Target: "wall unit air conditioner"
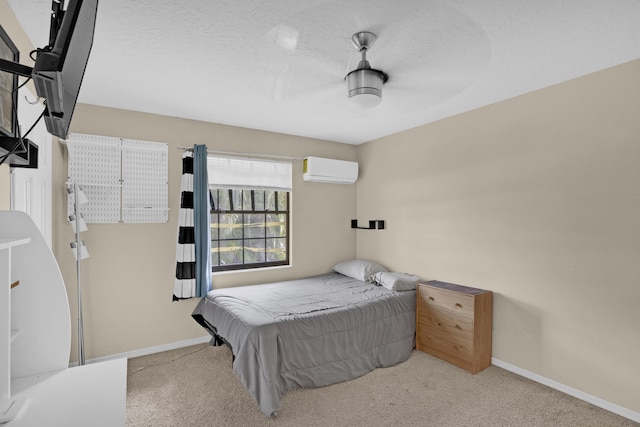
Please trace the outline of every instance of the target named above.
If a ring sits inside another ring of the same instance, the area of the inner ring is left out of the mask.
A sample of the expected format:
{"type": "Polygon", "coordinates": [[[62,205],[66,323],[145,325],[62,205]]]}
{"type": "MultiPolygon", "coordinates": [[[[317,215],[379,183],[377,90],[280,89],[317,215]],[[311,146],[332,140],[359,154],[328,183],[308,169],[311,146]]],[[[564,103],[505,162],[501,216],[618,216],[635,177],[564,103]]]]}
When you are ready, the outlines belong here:
{"type": "Polygon", "coordinates": [[[351,184],[356,182],[358,175],[358,163],[356,162],[323,158],[315,157],[306,157],[303,161],[303,181],[345,184],[351,184]]]}

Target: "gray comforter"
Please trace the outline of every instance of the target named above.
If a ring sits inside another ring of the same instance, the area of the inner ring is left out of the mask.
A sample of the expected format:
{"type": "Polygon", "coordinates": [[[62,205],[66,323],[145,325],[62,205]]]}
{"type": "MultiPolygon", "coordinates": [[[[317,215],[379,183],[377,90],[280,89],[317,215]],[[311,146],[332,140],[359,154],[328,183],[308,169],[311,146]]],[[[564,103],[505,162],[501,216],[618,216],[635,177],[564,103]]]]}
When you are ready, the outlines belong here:
{"type": "Polygon", "coordinates": [[[217,334],[230,344],[234,355],[233,370],[254,397],[263,413],[275,416],[280,408],[280,396],[295,388],[324,386],[358,377],[376,368],[391,366],[407,360],[414,348],[415,330],[415,291],[396,292],[336,273],[286,282],[213,290],[199,302],[192,314],[195,320],[213,334],[217,334]]]}

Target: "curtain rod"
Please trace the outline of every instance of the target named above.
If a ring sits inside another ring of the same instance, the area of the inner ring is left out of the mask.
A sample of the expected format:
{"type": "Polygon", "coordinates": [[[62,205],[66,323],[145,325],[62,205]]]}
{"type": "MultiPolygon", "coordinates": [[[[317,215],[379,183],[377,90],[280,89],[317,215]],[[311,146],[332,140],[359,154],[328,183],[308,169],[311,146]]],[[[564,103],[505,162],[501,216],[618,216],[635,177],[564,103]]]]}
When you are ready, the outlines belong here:
{"type": "MultiPolygon", "coordinates": [[[[220,154],[233,155],[251,158],[252,157],[271,158],[275,159],[290,160],[303,160],[298,157],[282,156],[263,154],[250,154],[237,152],[217,151],[213,151],[209,150],[206,152],[213,154],[220,154]]],[[[176,148],[188,151],[193,151],[193,147],[185,147],[179,146],[176,148]]]]}

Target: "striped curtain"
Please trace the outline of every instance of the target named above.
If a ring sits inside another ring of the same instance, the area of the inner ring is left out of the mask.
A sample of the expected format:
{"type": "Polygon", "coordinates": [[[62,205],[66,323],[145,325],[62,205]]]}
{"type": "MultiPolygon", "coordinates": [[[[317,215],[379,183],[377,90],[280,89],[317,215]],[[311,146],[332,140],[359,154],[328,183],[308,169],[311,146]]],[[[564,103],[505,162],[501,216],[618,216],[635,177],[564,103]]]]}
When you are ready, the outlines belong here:
{"type": "Polygon", "coordinates": [[[211,267],[210,214],[210,207],[206,161],[206,145],[195,145],[193,152],[185,150],[182,157],[181,195],[180,200],[178,230],[176,253],[176,272],[174,286],[173,301],[178,300],[204,296],[211,288],[211,267]]]}

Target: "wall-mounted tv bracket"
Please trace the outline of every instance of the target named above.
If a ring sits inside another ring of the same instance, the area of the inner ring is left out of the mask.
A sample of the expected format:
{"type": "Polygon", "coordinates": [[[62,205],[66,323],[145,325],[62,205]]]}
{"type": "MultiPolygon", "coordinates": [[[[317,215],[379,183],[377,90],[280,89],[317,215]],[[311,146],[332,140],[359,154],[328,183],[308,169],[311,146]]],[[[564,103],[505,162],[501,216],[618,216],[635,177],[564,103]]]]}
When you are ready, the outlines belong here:
{"type": "MultiPolygon", "coordinates": [[[[50,50],[54,43],[62,22],[62,20],[66,11],[62,9],[62,0],[52,0],[52,6],[50,30],[49,45],[42,50],[50,50]]],[[[33,68],[11,61],[0,58],[0,71],[3,71],[29,78],[33,72],[33,68]]]]}
{"type": "MultiPolygon", "coordinates": [[[[4,163],[7,159],[12,158],[10,165],[13,167],[26,167],[37,168],[37,146],[29,140],[25,138],[21,138],[2,136],[0,139],[0,164],[4,163]],[[14,156],[24,157],[24,160],[14,156]]],[[[30,78],[34,68],[11,61],[0,58],[0,71],[6,72],[24,77],[30,78]]]]}
{"type": "MultiPolygon", "coordinates": [[[[4,153],[0,157],[0,164],[11,157],[12,159],[10,165],[13,167],[24,167],[37,168],[37,146],[29,140],[25,138],[21,138],[2,136],[0,139],[0,153],[4,153]],[[16,157],[14,154],[24,158],[24,160],[16,157]]],[[[0,71],[3,71],[29,78],[33,72],[33,68],[21,64],[16,62],[10,61],[0,58],[0,71]]]]}
{"type": "Polygon", "coordinates": [[[357,219],[352,219],[351,222],[351,228],[360,229],[373,230],[377,229],[381,230],[385,228],[385,221],[383,220],[369,220],[369,226],[367,227],[360,227],[359,228],[357,219]]]}
{"type": "Polygon", "coordinates": [[[32,72],[34,68],[23,65],[19,63],[7,60],[0,58],[0,71],[8,72],[12,74],[16,74],[23,77],[31,77],[32,72]]]}

